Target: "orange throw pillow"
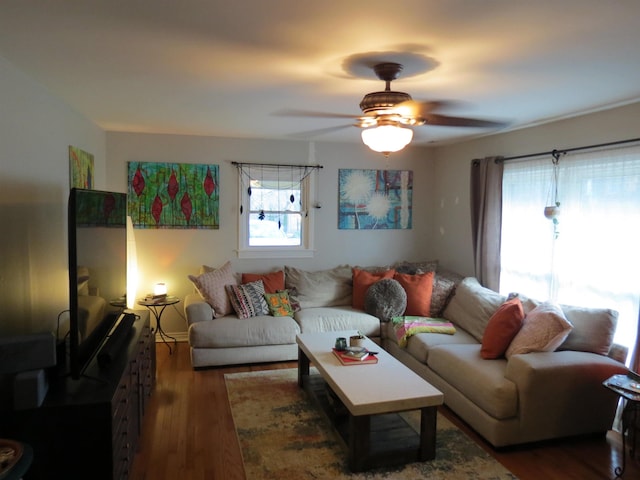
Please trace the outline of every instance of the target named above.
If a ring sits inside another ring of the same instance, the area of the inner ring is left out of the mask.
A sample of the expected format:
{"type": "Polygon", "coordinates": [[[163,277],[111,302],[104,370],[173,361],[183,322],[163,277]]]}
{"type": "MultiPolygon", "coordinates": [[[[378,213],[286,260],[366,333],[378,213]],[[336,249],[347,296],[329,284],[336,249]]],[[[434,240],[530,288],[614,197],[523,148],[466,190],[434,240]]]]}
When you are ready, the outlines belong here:
{"type": "Polygon", "coordinates": [[[369,287],[378,281],[384,279],[392,279],[395,273],[395,270],[391,269],[384,272],[374,273],[354,268],[352,270],[353,289],[352,298],[352,306],[361,310],[364,310],[364,304],[366,293],[369,287]]]}
{"type": "Polygon", "coordinates": [[[250,283],[261,279],[264,285],[265,293],[277,293],[278,290],[284,290],[285,280],[284,271],[277,271],[266,274],[261,274],[243,273],[241,283],[243,284],[250,283]]]}
{"type": "Polygon", "coordinates": [[[485,359],[495,359],[503,357],[511,342],[522,327],[525,316],[521,300],[517,297],[503,303],[491,317],[486,327],[482,338],[481,357],[485,359]]]}
{"type": "Polygon", "coordinates": [[[403,287],[407,295],[407,304],[404,316],[415,316],[430,317],[431,302],[433,290],[433,283],[435,272],[427,272],[429,273],[411,275],[407,274],[396,273],[394,277],[403,287]]]}

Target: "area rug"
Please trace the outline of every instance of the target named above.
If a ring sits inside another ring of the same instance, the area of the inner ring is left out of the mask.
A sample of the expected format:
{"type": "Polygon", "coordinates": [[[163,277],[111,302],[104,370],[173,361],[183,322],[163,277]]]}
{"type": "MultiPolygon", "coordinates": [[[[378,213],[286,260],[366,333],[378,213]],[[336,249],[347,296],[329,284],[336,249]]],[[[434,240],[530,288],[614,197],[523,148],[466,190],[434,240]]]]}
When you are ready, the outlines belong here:
{"type": "MultiPolygon", "coordinates": [[[[378,469],[356,474],[350,472],[347,463],[347,452],[344,444],[320,409],[297,384],[297,369],[284,369],[256,372],[226,374],[225,378],[231,410],[242,452],[247,480],[275,479],[283,480],[318,479],[386,480],[393,479],[470,480],[512,480],[517,478],[513,475],[443,416],[438,413],[436,459],[431,461],[411,463],[403,466],[378,469]]],[[[411,412],[406,419],[416,431],[419,425],[419,413],[411,412]]]]}

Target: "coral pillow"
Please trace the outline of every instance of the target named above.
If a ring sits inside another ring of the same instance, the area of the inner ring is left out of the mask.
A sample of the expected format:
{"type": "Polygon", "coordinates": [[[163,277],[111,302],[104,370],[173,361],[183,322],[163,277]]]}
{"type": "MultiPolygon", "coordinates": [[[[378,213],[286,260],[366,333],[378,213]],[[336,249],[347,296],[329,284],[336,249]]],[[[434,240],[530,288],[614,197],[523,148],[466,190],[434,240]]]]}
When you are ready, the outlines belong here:
{"type": "Polygon", "coordinates": [[[352,299],[352,306],[357,309],[364,310],[365,295],[369,287],[378,281],[384,279],[392,279],[395,273],[395,270],[391,269],[384,272],[375,273],[364,270],[353,268],[352,273],[353,288],[352,299]]]}
{"type": "Polygon", "coordinates": [[[427,273],[413,275],[409,274],[396,273],[393,278],[401,284],[407,295],[407,305],[404,314],[406,316],[415,316],[430,317],[430,311],[433,288],[434,272],[432,271],[427,273]]]}
{"type": "Polygon", "coordinates": [[[521,329],[516,335],[504,354],[509,359],[512,355],[536,352],[550,352],[554,351],[562,344],[569,334],[573,326],[566,318],[561,308],[557,305],[546,302],[539,305],[526,315],[521,329]]]}
{"type": "Polygon", "coordinates": [[[275,293],[279,290],[284,290],[285,286],[285,282],[284,271],[278,271],[266,274],[261,274],[243,273],[241,283],[244,284],[254,282],[258,280],[262,280],[264,287],[265,293],[275,293]]]}
{"type": "Polygon", "coordinates": [[[231,266],[231,262],[226,262],[223,266],[216,270],[206,272],[198,276],[189,275],[188,277],[194,284],[196,288],[205,301],[211,305],[214,317],[218,317],[230,314],[233,310],[227,294],[225,290],[225,285],[236,285],[237,281],[231,266]]]}
{"type": "Polygon", "coordinates": [[[485,359],[495,359],[503,357],[507,349],[516,335],[521,329],[525,317],[522,302],[517,297],[503,303],[494,314],[490,318],[482,338],[481,357],[485,359]]]}

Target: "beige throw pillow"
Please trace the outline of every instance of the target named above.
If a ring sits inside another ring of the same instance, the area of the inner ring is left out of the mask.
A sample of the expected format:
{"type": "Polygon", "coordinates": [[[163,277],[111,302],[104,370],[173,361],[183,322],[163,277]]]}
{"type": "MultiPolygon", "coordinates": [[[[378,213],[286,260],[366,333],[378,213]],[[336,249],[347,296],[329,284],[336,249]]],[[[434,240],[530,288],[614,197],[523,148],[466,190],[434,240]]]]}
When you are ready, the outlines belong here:
{"type": "Polygon", "coordinates": [[[548,302],[543,302],[526,315],[522,327],[516,335],[507,349],[505,355],[507,359],[516,354],[524,354],[534,352],[551,352],[556,350],[568,336],[572,328],[571,324],[567,319],[559,306],[548,302]]]}
{"type": "Polygon", "coordinates": [[[197,276],[189,275],[188,277],[194,284],[197,290],[203,298],[213,309],[215,318],[233,313],[233,309],[225,289],[225,285],[238,285],[237,279],[231,267],[231,263],[228,261],[223,266],[216,270],[206,272],[197,276]]]}

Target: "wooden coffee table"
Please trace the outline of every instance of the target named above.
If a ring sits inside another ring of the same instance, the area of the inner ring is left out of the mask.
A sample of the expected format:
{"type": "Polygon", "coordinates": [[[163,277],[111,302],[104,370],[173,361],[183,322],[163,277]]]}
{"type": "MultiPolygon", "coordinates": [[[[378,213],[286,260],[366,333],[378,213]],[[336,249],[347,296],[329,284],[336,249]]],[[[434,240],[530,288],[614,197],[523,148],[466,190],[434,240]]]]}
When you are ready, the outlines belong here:
{"type": "Polygon", "coordinates": [[[304,388],[324,407],[347,445],[349,466],[353,472],[378,467],[435,459],[437,405],[443,404],[443,394],[372,341],[366,338],[364,346],[371,351],[378,352],[378,364],[343,366],[331,351],[337,337],[351,337],[356,331],[336,332],[299,334],[296,339],[299,348],[298,369],[298,382],[300,387],[304,388]],[[411,410],[421,410],[420,433],[416,432],[396,413],[411,410]],[[318,387],[310,375],[310,363],[315,367],[330,390],[323,399],[323,389],[318,387]],[[334,397],[345,410],[345,415],[341,416],[329,397],[334,397]]]}

